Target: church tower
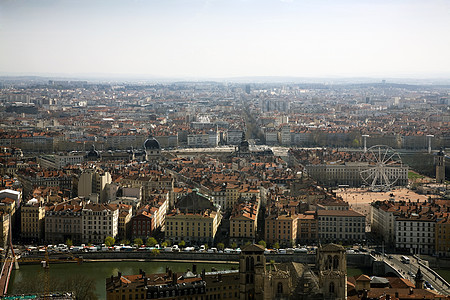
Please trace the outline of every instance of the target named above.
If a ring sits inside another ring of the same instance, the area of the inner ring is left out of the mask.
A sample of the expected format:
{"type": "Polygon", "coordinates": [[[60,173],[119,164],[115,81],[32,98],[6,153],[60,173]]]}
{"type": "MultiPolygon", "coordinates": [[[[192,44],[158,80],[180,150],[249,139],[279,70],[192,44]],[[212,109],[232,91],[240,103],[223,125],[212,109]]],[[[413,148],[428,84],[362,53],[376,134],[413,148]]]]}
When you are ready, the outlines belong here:
{"type": "Polygon", "coordinates": [[[435,158],[436,170],[436,183],[444,183],[445,179],[445,155],[443,150],[441,147],[441,149],[435,158]]]}
{"type": "Polygon", "coordinates": [[[266,260],[264,254],[265,248],[260,245],[252,244],[243,248],[240,255],[239,265],[240,287],[240,300],[260,300],[264,299],[264,288],[266,273],[266,260]]]}
{"type": "Polygon", "coordinates": [[[347,266],[345,249],[341,246],[334,244],[326,244],[328,245],[318,247],[317,260],[317,265],[320,285],[325,299],[338,299],[342,300],[347,299],[347,266]]]}
{"type": "Polygon", "coordinates": [[[421,268],[419,268],[416,275],[415,280],[415,288],[418,289],[423,289],[424,287],[424,281],[422,273],[420,269],[421,268]]]}

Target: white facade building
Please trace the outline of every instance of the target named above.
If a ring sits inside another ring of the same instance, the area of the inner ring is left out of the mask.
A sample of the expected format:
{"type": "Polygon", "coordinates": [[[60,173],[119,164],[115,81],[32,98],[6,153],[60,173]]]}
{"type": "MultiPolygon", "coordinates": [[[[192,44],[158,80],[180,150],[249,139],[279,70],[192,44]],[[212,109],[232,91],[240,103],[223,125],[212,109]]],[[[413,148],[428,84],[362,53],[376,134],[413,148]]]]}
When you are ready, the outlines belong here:
{"type": "Polygon", "coordinates": [[[86,204],[82,211],[82,241],[85,243],[104,243],[106,237],[110,236],[114,238],[118,235],[119,213],[119,209],[112,209],[109,205],[97,204],[86,204]]]}
{"type": "Polygon", "coordinates": [[[362,242],[365,238],[365,229],[366,227],[364,215],[352,210],[317,210],[319,241],[322,242],[336,242],[340,241],[351,242],[362,242]]]}
{"type": "Polygon", "coordinates": [[[413,213],[409,216],[403,217],[398,217],[395,221],[395,232],[396,240],[395,247],[398,249],[402,249],[408,251],[412,254],[426,254],[430,255],[434,254],[435,248],[435,231],[436,219],[431,216],[419,215],[413,213]]]}

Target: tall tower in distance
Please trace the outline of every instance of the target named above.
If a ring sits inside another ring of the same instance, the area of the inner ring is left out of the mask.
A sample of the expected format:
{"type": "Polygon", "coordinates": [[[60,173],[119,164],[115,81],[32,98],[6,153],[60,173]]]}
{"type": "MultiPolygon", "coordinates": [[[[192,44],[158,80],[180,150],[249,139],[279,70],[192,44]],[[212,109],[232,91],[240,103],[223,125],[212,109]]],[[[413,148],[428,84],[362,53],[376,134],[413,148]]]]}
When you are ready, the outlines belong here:
{"type": "Polygon", "coordinates": [[[436,172],[436,183],[444,183],[445,179],[445,154],[442,148],[441,149],[435,158],[436,172]]]}

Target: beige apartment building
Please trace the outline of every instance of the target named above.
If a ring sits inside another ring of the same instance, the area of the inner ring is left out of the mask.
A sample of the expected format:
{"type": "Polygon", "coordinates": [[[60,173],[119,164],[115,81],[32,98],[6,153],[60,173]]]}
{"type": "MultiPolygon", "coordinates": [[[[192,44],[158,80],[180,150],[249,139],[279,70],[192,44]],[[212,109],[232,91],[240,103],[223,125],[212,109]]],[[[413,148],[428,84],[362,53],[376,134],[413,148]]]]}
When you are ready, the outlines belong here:
{"type": "Polygon", "coordinates": [[[183,240],[187,243],[206,243],[212,246],[219,225],[222,218],[220,212],[212,211],[205,211],[201,213],[197,213],[193,214],[180,212],[175,210],[170,213],[166,216],[166,229],[165,234],[166,238],[174,242],[179,242],[183,240]]]}
{"type": "Polygon", "coordinates": [[[317,220],[313,211],[312,213],[298,214],[297,217],[297,239],[298,243],[304,244],[308,244],[317,242],[317,237],[318,231],[317,220]]]}
{"type": "Polygon", "coordinates": [[[39,242],[44,236],[44,229],[45,208],[35,199],[33,199],[28,201],[25,205],[22,205],[20,210],[21,216],[21,235],[22,239],[32,241],[39,242]]]}
{"type": "Polygon", "coordinates": [[[194,188],[193,192],[186,195],[179,199],[175,205],[175,208],[166,215],[165,222],[165,234],[166,238],[174,242],[178,242],[183,240],[187,243],[204,243],[213,244],[218,228],[222,219],[220,208],[214,204],[211,198],[198,192],[198,190],[194,188]]]}
{"type": "Polygon", "coordinates": [[[267,244],[272,245],[277,242],[283,247],[289,247],[296,243],[297,237],[297,217],[289,215],[271,215],[265,219],[265,240],[267,244]]]}
{"type": "Polygon", "coordinates": [[[244,245],[248,242],[255,243],[257,228],[258,208],[259,210],[258,202],[254,203],[246,202],[248,203],[240,203],[236,205],[230,218],[230,230],[229,235],[230,239],[230,243],[235,243],[240,246],[244,245]]]}

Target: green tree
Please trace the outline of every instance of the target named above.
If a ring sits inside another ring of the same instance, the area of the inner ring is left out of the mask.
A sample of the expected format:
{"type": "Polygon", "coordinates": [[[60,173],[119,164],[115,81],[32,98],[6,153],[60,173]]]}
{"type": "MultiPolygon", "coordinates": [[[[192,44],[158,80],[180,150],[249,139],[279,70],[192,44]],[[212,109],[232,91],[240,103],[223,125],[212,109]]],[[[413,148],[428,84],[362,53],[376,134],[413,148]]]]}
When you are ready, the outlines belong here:
{"type": "Polygon", "coordinates": [[[105,239],[105,246],[110,247],[114,245],[115,243],[115,239],[113,237],[109,236],[108,235],[105,239]]]}
{"type": "Polygon", "coordinates": [[[257,243],[260,245],[264,247],[265,248],[267,248],[267,245],[265,241],[263,240],[261,240],[257,243]]]}
{"type": "Polygon", "coordinates": [[[120,244],[127,245],[131,244],[129,243],[131,242],[127,239],[122,239],[120,242],[120,244]]]}
{"type": "Polygon", "coordinates": [[[234,242],[231,244],[231,248],[236,249],[237,248],[237,244],[238,243],[234,242]]]}
{"type": "Polygon", "coordinates": [[[151,254],[154,256],[158,255],[159,253],[160,255],[160,250],[158,249],[152,249],[151,254]]]}
{"type": "Polygon", "coordinates": [[[133,241],[133,243],[139,247],[141,247],[143,244],[143,240],[140,238],[135,238],[133,241]]]}
{"type": "Polygon", "coordinates": [[[169,240],[165,240],[165,241],[167,245],[167,246],[171,246],[171,241],[169,240]]]}
{"type": "Polygon", "coordinates": [[[67,239],[65,243],[67,246],[68,248],[69,246],[69,248],[73,246],[73,243],[71,239],[67,239]]]}
{"type": "Polygon", "coordinates": [[[165,248],[166,247],[168,246],[168,243],[165,241],[161,243],[161,247],[165,248]]]}
{"type": "Polygon", "coordinates": [[[244,246],[252,245],[251,244],[251,242],[246,242],[244,246]]]}
{"type": "Polygon", "coordinates": [[[185,247],[186,244],[184,240],[180,241],[181,242],[177,245],[180,247],[185,247]]]}
{"type": "Polygon", "coordinates": [[[219,250],[223,250],[225,246],[224,243],[219,243],[218,242],[217,247],[219,250]]]}
{"type": "Polygon", "coordinates": [[[279,243],[277,242],[276,241],[273,245],[274,250],[275,249],[279,249],[280,247],[279,243]]]}
{"type": "Polygon", "coordinates": [[[146,245],[149,247],[153,247],[157,244],[157,240],[155,238],[151,237],[149,237],[146,242],[146,245]]]}

